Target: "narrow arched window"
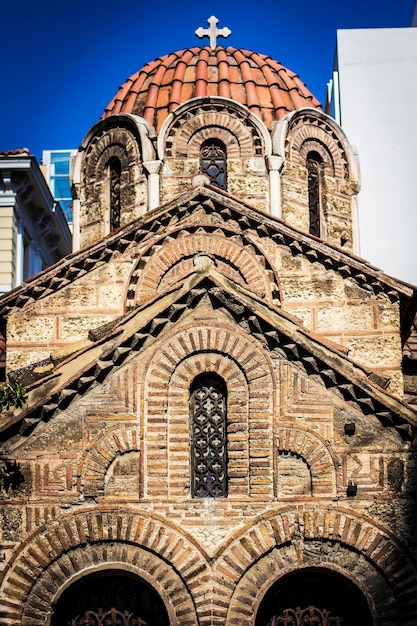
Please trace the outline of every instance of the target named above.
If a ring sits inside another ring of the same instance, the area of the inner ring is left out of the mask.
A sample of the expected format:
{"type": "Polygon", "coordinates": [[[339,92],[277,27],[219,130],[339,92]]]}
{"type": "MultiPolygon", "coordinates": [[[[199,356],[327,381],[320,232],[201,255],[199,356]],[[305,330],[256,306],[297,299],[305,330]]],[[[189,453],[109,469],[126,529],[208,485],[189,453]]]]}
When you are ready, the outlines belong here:
{"type": "Polygon", "coordinates": [[[227,445],[226,426],[227,392],[225,382],[216,374],[207,372],[196,377],[190,388],[191,440],[191,452],[192,496],[197,498],[210,497],[227,497],[227,445]]]}
{"type": "Polygon", "coordinates": [[[323,191],[323,159],[317,152],[313,151],[307,155],[306,166],[308,174],[308,190],[309,212],[309,232],[317,237],[321,237],[321,206],[323,191]]]}
{"type": "Polygon", "coordinates": [[[224,144],[220,141],[216,139],[210,139],[203,142],[200,151],[200,173],[209,177],[211,185],[225,190],[227,187],[227,172],[226,149],[224,144]]]}
{"type": "Polygon", "coordinates": [[[109,187],[110,209],[110,230],[111,232],[120,227],[121,213],[121,196],[120,192],[121,182],[121,165],[119,159],[113,157],[108,161],[109,175],[109,187]]]}

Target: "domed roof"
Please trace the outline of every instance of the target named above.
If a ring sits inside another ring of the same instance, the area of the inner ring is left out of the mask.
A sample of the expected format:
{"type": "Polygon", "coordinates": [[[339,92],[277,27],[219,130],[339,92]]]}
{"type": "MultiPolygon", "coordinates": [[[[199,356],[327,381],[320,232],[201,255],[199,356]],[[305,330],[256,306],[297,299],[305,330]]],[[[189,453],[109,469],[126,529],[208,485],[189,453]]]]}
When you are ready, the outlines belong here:
{"type": "Polygon", "coordinates": [[[245,105],[270,128],[273,121],[283,117],[286,113],[305,107],[321,108],[320,104],[296,74],[268,56],[247,50],[218,46],[213,50],[208,46],[188,48],[162,56],[152,62],[148,63],[140,70],[127,79],[105,110],[103,117],[121,113],[131,113],[141,116],[158,131],[168,114],[181,104],[194,97],[217,96],[228,98],[245,105]]]}

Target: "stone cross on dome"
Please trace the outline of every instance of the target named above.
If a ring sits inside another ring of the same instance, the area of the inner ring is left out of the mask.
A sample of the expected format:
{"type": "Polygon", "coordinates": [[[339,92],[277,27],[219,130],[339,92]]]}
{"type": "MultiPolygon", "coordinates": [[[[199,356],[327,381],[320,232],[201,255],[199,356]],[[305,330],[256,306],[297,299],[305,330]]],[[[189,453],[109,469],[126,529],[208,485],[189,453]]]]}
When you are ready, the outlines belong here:
{"type": "Polygon", "coordinates": [[[227,37],[231,35],[231,30],[226,27],[219,29],[217,27],[218,20],[215,16],[211,16],[207,21],[211,27],[207,29],[200,27],[194,33],[200,38],[208,36],[210,39],[210,45],[212,50],[215,50],[217,43],[217,37],[227,37]]]}

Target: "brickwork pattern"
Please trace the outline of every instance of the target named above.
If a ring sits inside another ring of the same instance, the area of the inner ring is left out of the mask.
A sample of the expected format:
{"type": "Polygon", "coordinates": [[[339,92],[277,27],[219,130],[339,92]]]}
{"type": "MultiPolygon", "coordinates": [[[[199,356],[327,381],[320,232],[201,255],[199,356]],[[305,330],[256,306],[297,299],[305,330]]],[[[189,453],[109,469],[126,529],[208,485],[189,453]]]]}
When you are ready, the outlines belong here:
{"type": "MultiPolygon", "coordinates": [[[[93,250],[81,253],[70,263],[66,262],[23,290],[18,290],[10,299],[16,308],[8,318],[8,371],[32,361],[41,347],[44,356],[66,343],[56,337],[54,301],[68,304],[71,300],[71,290],[76,288],[80,305],[85,299],[86,306],[79,308],[80,315],[70,315],[65,332],[69,342],[81,337],[92,328],[122,313],[125,305],[118,294],[128,271],[132,275],[124,285],[128,307],[134,306],[136,287],[140,274],[151,255],[150,243],[157,233],[156,250],[171,233],[180,233],[180,223],[186,230],[202,223],[224,224],[222,231],[233,240],[233,232],[252,253],[255,266],[264,261],[272,296],[279,299],[283,308],[303,321],[312,331],[350,348],[355,359],[365,363],[371,354],[378,355],[378,362],[374,367],[393,379],[392,391],[397,394],[401,389],[401,340],[399,332],[399,292],[390,281],[379,273],[351,258],[292,231],[283,225],[256,218],[242,209],[238,213],[233,202],[230,206],[207,200],[186,202],[180,210],[176,204],[174,215],[168,206],[144,229],[135,224],[104,244],[97,245],[93,250]],[[103,294],[102,302],[108,304],[114,301],[118,308],[103,310],[104,317],[93,318],[98,302],[91,300],[94,283],[103,294]],[[80,328],[79,321],[81,315],[91,322],[80,328]],[[35,318],[32,308],[35,296],[37,301],[35,318]],[[353,321],[365,321],[364,328],[353,321]],[[39,315],[43,316],[43,323],[39,323],[39,315]],[[106,273],[114,271],[112,278],[106,273]],[[13,332],[13,325],[20,326],[13,332]],[[25,311],[17,312],[23,306],[25,311]]],[[[230,265],[230,255],[224,259],[224,267],[230,265]]],[[[167,272],[165,258],[161,273],[167,272]]],[[[75,301],[70,308],[74,310],[75,301]]]]}
{"type": "Polygon", "coordinates": [[[254,246],[248,238],[237,235],[235,231],[216,225],[203,224],[185,234],[183,230],[170,232],[170,237],[154,244],[138,260],[131,276],[128,291],[128,308],[142,304],[160,292],[165,290],[195,269],[194,260],[198,253],[205,253],[215,260],[217,267],[226,275],[238,282],[245,284],[253,291],[271,301],[279,299],[277,283],[278,279],[268,260],[259,248],[254,246]]]}
{"type": "Polygon", "coordinates": [[[110,159],[116,158],[121,166],[120,192],[121,206],[121,225],[126,224],[143,214],[147,208],[147,184],[145,175],[142,168],[141,148],[139,138],[119,122],[109,123],[110,129],[101,129],[91,140],[85,151],[81,179],[78,190],[81,207],[80,221],[81,247],[93,244],[101,239],[109,232],[110,208],[109,204],[110,200],[109,176],[107,170],[110,159]]]}
{"type": "Polygon", "coordinates": [[[189,390],[192,382],[199,373],[214,371],[224,379],[228,390],[227,431],[229,491],[236,497],[242,496],[263,497],[272,495],[274,458],[272,449],[274,413],[276,380],[266,355],[257,344],[242,333],[238,333],[221,315],[215,320],[207,317],[203,326],[195,325],[191,328],[176,332],[154,356],[149,366],[144,396],[147,400],[147,419],[145,431],[149,433],[146,453],[147,465],[145,472],[148,486],[147,495],[152,498],[178,498],[190,494],[190,445],[189,390]],[[161,441],[167,443],[166,449],[161,441]]]}
{"type": "Polygon", "coordinates": [[[306,160],[309,152],[316,152],[322,157],[324,169],[324,183],[321,190],[321,237],[333,244],[353,250],[354,225],[353,220],[354,199],[358,191],[358,181],[354,179],[347,140],[343,138],[341,132],[337,133],[333,125],[322,116],[309,112],[299,112],[290,120],[285,140],[285,151],[286,159],[282,174],[282,195],[283,199],[282,212],[283,219],[297,227],[308,232],[309,228],[308,191],[306,160]]]}
{"type": "Polygon", "coordinates": [[[161,141],[163,142],[165,167],[163,171],[162,190],[163,201],[170,200],[191,185],[193,176],[199,172],[200,147],[207,138],[221,140],[226,147],[228,190],[236,196],[251,202],[252,205],[267,211],[270,204],[268,200],[269,184],[264,158],[265,150],[265,140],[258,128],[244,111],[232,104],[218,103],[188,105],[186,110],[180,115],[176,116],[161,141]]]}
{"type": "Polygon", "coordinates": [[[353,581],[374,599],[373,609],[376,619],[386,626],[394,626],[399,620],[403,626],[412,626],[416,610],[416,597],[413,592],[417,574],[415,566],[404,554],[402,547],[385,528],[347,510],[303,507],[270,512],[232,535],[211,559],[176,526],[155,516],[126,509],[106,509],[80,512],[48,525],[22,546],[6,573],[3,587],[5,595],[0,615],[6,626],[39,626],[53,603],[73,579],[98,570],[103,562],[115,569],[121,568],[139,576],[151,584],[164,600],[171,618],[176,624],[205,626],[242,624],[253,626],[256,611],[265,592],[282,576],[296,568],[312,566],[334,568],[340,572],[347,568],[353,581]]]}

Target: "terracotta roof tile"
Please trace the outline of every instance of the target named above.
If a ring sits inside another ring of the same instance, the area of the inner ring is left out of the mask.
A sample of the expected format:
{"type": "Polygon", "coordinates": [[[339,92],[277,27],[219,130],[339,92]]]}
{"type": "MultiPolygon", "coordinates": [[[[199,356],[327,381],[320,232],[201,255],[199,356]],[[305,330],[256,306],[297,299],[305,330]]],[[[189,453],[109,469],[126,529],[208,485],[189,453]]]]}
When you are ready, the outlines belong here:
{"type": "Polygon", "coordinates": [[[27,155],[31,155],[30,149],[26,148],[21,148],[19,149],[14,149],[6,151],[0,151],[0,156],[14,156],[27,155]]]}
{"type": "Polygon", "coordinates": [[[209,95],[227,97],[245,105],[268,126],[288,112],[307,106],[321,109],[320,104],[296,74],[268,56],[242,49],[217,47],[214,51],[207,47],[195,47],[178,51],[161,57],[147,64],[140,70],[127,79],[105,110],[103,117],[122,112],[144,116],[146,120],[158,130],[166,116],[180,104],[191,98],[209,95]]]}

